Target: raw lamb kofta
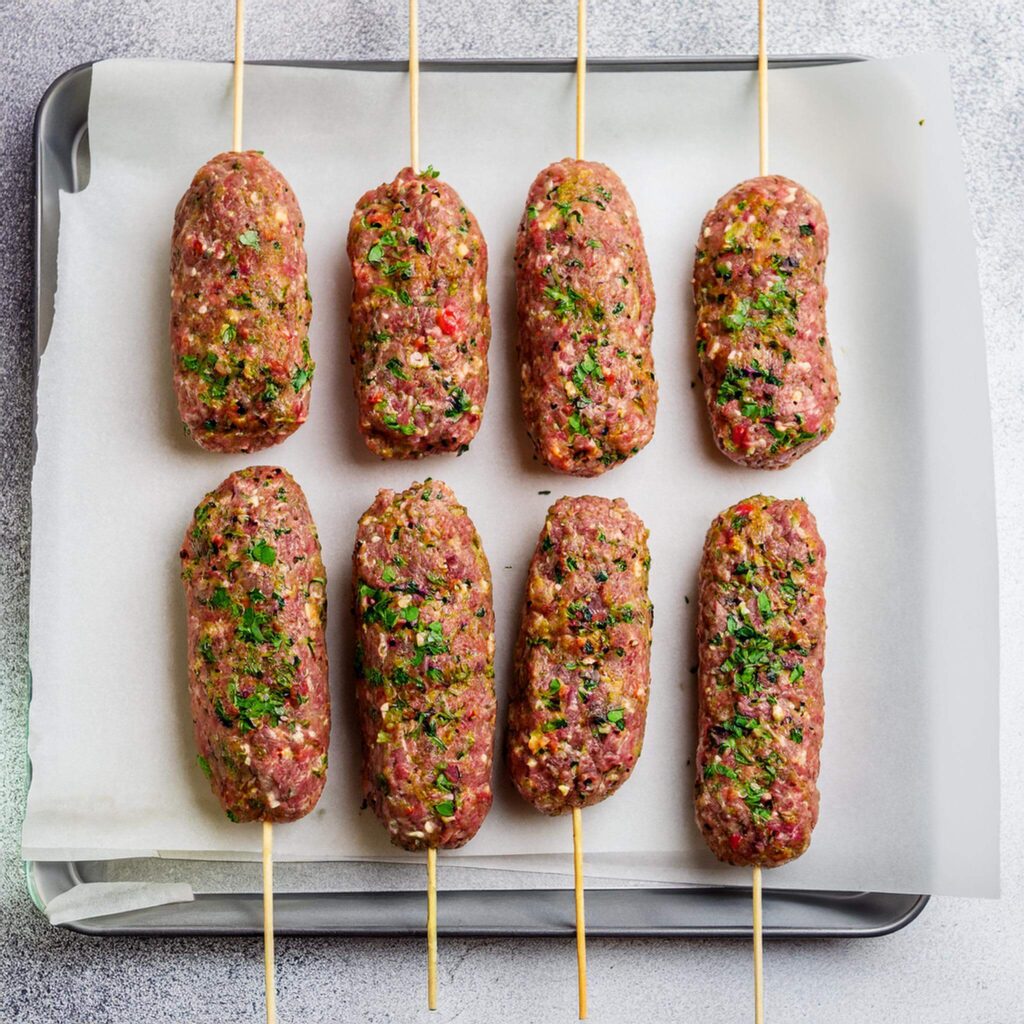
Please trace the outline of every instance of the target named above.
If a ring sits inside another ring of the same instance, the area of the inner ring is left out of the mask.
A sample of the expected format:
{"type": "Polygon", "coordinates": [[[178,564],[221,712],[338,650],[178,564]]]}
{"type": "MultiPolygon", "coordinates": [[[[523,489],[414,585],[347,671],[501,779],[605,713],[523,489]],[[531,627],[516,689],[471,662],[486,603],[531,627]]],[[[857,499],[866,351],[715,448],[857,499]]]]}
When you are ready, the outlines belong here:
{"type": "Polygon", "coordinates": [[[452,187],[440,180],[432,167],[420,173],[405,167],[394,180],[367,192],[358,202],[350,223],[348,246],[353,282],[350,316],[350,340],[359,428],[369,449],[381,458],[415,458],[434,453],[465,451],[480,427],[488,390],[488,351],[491,329],[487,289],[487,247],[477,221],[452,187]]]}
{"type": "Polygon", "coordinates": [[[703,222],[694,265],[693,288],[696,311],[696,347],[705,400],[716,445],[729,459],[752,468],[781,469],[823,442],[833,431],[839,395],[837,376],[826,326],[824,275],[830,235],[821,203],[797,183],[776,174],[743,182],[721,198],[703,222]]]}
{"type": "Polygon", "coordinates": [[[604,164],[564,158],[541,171],[531,186],[517,236],[515,255],[521,398],[526,427],[538,457],[551,469],[586,477],[597,476],[639,452],[653,437],[657,404],[657,388],[651,344],[655,297],[642,233],[634,205],[621,179],[604,164]]]}
{"type": "Polygon", "coordinates": [[[508,722],[508,761],[513,782],[522,796],[544,814],[555,815],[600,802],[615,792],[629,776],[641,754],[649,693],[653,607],[647,593],[650,561],[645,525],[623,500],[586,496],[562,498],[551,507],[531,562],[516,654],[508,722]]]}
{"type": "Polygon", "coordinates": [[[311,298],[308,290],[303,218],[296,196],[283,176],[259,151],[221,153],[199,169],[176,209],[172,238],[170,333],[174,383],[180,415],[187,433],[204,449],[221,452],[255,452],[281,442],[303,424],[308,416],[314,365],[309,349],[311,298]]]}
{"type": "Polygon", "coordinates": [[[714,520],[707,535],[699,573],[698,622],[698,746],[696,762],[696,820],[707,844],[720,859],[736,865],[774,867],[800,856],[807,849],[819,812],[818,776],[824,717],[823,674],[825,646],[825,549],[814,518],[804,502],[756,495],[727,509],[714,520]]]}
{"type": "Polygon", "coordinates": [[[233,473],[198,504],[181,547],[181,575],[187,599],[189,690],[199,763],[230,820],[286,822],[302,817],[315,807],[325,784],[330,733],[330,701],[325,637],[326,579],[316,528],[302,489],[283,468],[259,465],[233,473]]]}
{"type": "Polygon", "coordinates": [[[353,593],[356,642],[356,692],[361,732],[364,797],[396,845],[410,850],[459,848],[475,835],[492,803],[491,774],[496,707],[494,685],[494,621],[490,570],[481,542],[467,511],[442,481],[428,480],[399,493],[383,489],[359,522],[353,558],[353,593]]]}

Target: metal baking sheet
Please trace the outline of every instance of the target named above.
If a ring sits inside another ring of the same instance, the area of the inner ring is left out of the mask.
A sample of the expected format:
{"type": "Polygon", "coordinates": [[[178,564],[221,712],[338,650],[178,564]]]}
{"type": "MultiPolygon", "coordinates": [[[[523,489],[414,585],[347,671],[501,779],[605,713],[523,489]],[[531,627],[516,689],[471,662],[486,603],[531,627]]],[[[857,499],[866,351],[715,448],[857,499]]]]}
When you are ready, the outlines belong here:
{"type": "MultiPolygon", "coordinates": [[[[53,313],[58,231],[58,192],[84,189],[89,176],[88,121],[91,64],[70,70],[53,84],[40,103],[36,123],[36,356],[45,348],[53,313]]],[[[727,887],[635,887],[588,891],[588,931],[595,935],[646,936],[750,936],[749,890],[727,887]]],[[[89,934],[256,934],[262,930],[258,888],[242,884],[244,872],[239,865],[221,866],[232,873],[211,884],[209,863],[178,861],[176,876],[193,882],[196,901],[81,921],[67,926],[89,934]]],[[[302,891],[302,873],[284,864],[277,869],[282,890],[276,896],[276,921],[282,934],[409,934],[423,931],[422,893],[418,891],[352,892],[340,885],[333,891],[302,891]]],[[[800,892],[765,889],[766,936],[816,937],[881,935],[905,926],[921,912],[929,897],[915,894],[800,892]]],[[[558,889],[477,888],[445,891],[440,895],[439,932],[449,935],[569,935],[575,930],[571,892],[558,889]]],[[[108,880],[112,868],[107,862],[31,862],[26,865],[30,893],[40,908],[79,882],[108,880]]],[[[677,59],[591,61],[592,72],[663,71],[670,74],[753,68],[751,58],[681,58],[677,59]]],[[[571,72],[571,61],[424,62],[422,70],[571,72]]],[[[772,67],[808,67],[863,59],[849,56],[775,58],[772,67]]],[[[397,71],[405,66],[395,62],[290,63],[368,71],[397,71]]],[[[160,861],[133,861],[133,877],[145,878],[167,866],[160,861]]]]}

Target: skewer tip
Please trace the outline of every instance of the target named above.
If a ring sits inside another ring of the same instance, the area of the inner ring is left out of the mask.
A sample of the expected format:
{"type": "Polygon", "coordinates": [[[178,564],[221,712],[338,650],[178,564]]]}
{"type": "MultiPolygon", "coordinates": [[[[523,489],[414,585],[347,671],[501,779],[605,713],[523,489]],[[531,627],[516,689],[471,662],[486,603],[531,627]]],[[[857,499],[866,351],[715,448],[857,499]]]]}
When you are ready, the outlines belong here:
{"type": "Polygon", "coordinates": [[[573,807],[572,814],[573,846],[574,854],[575,914],[578,980],[578,1015],[580,1020],[587,1019],[587,980],[584,893],[583,839],[582,830],[582,816],[580,807],[573,807]]]}
{"type": "Polygon", "coordinates": [[[272,822],[264,820],[262,824],[263,913],[264,917],[264,957],[266,1020],[267,1024],[276,1024],[277,1020],[273,909],[273,878],[272,869],[273,841],[272,822]]]}
{"type": "Polygon", "coordinates": [[[428,1010],[437,1010],[437,941],[436,910],[436,848],[427,847],[427,928],[428,950],[428,1010]]]}

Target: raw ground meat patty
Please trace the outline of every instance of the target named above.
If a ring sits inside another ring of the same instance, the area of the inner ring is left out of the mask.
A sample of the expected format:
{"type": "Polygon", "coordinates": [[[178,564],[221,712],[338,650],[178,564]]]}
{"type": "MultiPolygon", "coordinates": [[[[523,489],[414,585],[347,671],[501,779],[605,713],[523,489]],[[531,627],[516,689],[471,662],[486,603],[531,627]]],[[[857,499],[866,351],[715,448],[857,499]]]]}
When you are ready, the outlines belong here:
{"type": "Polygon", "coordinates": [[[326,614],[326,580],[316,528],[302,490],[285,470],[261,465],[233,473],[198,505],[180,551],[188,614],[188,656],[190,699],[200,764],[225,811],[233,821],[293,821],[309,813],[317,803],[325,782],[330,732],[330,702],[324,625],[326,614]]]}
{"type": "Polygon", "coordinates": [[[487,247],[476,220],[450,186],[439,180],[433,168],[419,174],[406,167],[391,183],[382,184],[359,199],[349,227],[348,252],[354,280],[350,316],[351,353],[360,430],[371,451],[383,458],[413,458],[437,452],[463,452],[479,430],[488,390],[488,351],[491,329],[487,290],[487,247]]]}
{"type": "Polygon", "coordinates": [[[429,479],[401,493],[383,489],[359,522],[355,546],[353,583],[356,644],[356,692],[362,739],[363,785],[366,803],[384,824],[393,843],[409,850],[461,847],[475,835],[492,804],[491,773],[496,708],[493,675],[495,643],[490,569],[477,532],[467,512],[444,482],[429,479]]]}
{"type": "Polygon", "coordinates": [[[550,510],[529,570],[509,711],[508,756],[512,780],[522,796],[545,814],[555,815],[602,801],[626,781],[642,751],[650,681],[650,660],[653,608],[648,596],[649,557],[646,527],[622,500],[589,496],[559,499],[550,510]]]}
{"type": "Polygon", "coordinates": [[[552,469],[587,477],[598,475],[642,450],[654,433],[657,393],[651,342],[655,297],[642,233],[635,208],[622,180],[604,164],[565,159],[545,168],[532,183],[518,232],[515,253],[522,407],[527,428],[539,458],[552,469]]]}
{"type": "Polygon", "coordinates": [[[826,328],[824,274],[830,233],[821,203],[798,184],[778,175],[746,180],[722,197],[705,218],[698,241],[693,280],[698,362],[714,438],[719,449],[733,461],[755,468],[781,469],[822,442],[833,431],[839,394],[836,372],[826,328]]]}
{"type": "Polygon", "coordinates": [[[718,515],[708,532],[699,573],[698,644],[698,697],[696,818],[706,842],[720,859],[738,865],[778,866],[805,852],[818,817],[819,797],[817,788],[824,715],[822,678],[825,648],[825,548],[812,515],[803,500],[782,500],[756,495],[718,515]]]}
{"type": "Polygon", "coordinates": [[[280,442],[296,430],[308,416],[314,364],[309,354],[310,296],[308,289],[303,217],[294,193],[282,175],[259,152],[223,153],[203,165],[177,206],[172,237],[170,328],[174,386],[185,429],[204,449],[227,452],[255,452],[280,442]]]}

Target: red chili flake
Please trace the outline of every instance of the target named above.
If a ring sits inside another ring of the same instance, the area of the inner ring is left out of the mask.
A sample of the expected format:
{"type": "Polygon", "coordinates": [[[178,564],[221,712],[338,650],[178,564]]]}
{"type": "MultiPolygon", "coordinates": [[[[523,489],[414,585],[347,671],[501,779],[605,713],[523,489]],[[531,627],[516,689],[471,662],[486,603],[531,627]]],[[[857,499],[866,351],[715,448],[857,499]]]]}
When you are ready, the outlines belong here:
{"type": "Polygon", "coordinates": [[[746,502],[744,502],[735,506],[735,514],[743,516],[749,515],[754,510],[754,506],[746,502]]]}
{"type": "Polygon", "coordinates": [[[453,307],[447,306],[438,311],[436,319],[438,325],[444,334],[449,336],[454,335],[458,328],[458,319],[453,307]]]}
{"type": "Polygon", "coordinates": [[[746,423],[740,422],[733,424],[731,431],[731,437],[734,444],[738,447],[747,447],[749,439],[749,429],[746,423]]]}
{"type": "Polygon", "coordinates": [[[742,839],[739,833],[731,833],[729,836],[729,845],[732,851],[735,852],[739,849],[742,839]]]}

